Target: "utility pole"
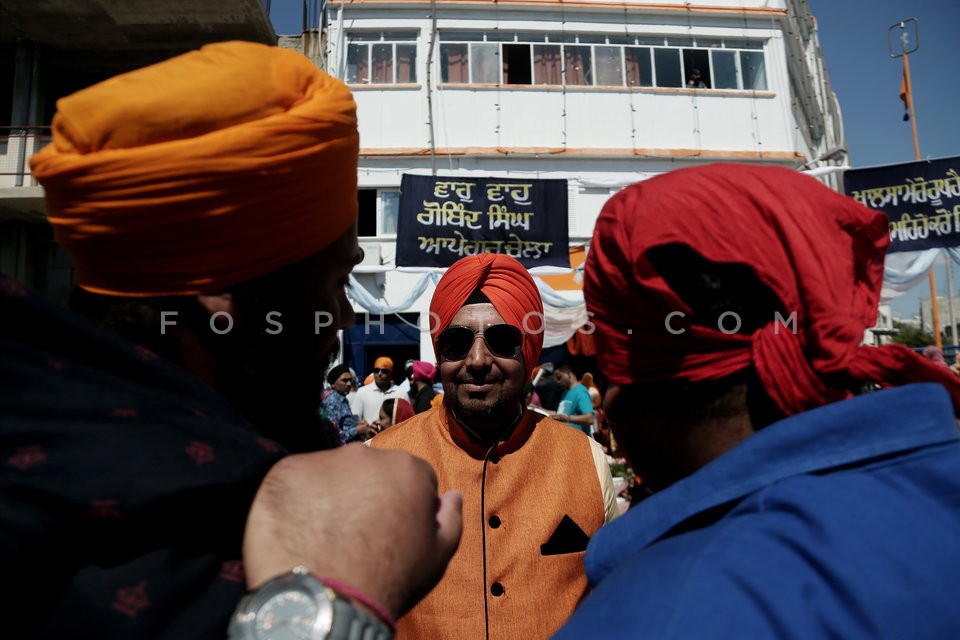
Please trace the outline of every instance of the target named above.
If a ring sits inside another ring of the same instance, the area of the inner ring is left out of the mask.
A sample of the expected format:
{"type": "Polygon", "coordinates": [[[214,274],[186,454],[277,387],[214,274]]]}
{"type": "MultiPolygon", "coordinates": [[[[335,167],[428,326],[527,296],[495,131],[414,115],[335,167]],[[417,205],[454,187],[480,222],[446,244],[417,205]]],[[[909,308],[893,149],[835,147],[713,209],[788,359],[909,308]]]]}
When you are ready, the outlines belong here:
{"type": "Polygon", "coordinates": [[[946,272],[947,293],[948,315],[950,326],[950,344],[954,346],[958,345],[957,336],[957,327],[954,310],[953,299],[952,258],[949,252],[944,252],[946,272]]]}
{"type": "MultiPolygon", "coordinates": [[[[903,57],[903,83],[901,91],[907,105],[912,131],[915,159],[918,163],[921,159],[912,91],[911,87],[908,55],[917,51],[919,47],[919,39],[918,22],[916,18],[909,18],[892,25],[888,30],[888,48],[891,58],[903,57]],[[908,29],[913,31],[913,40],[912,44],[908,29]],[[895,30],[899,30],[897,37],[894,39],[895,30]]],[[[942,352],[942,344],[938,303],[934,268],[932,265],[928,274],[931,296],[931,311],[935,344],[942,352]]]]}

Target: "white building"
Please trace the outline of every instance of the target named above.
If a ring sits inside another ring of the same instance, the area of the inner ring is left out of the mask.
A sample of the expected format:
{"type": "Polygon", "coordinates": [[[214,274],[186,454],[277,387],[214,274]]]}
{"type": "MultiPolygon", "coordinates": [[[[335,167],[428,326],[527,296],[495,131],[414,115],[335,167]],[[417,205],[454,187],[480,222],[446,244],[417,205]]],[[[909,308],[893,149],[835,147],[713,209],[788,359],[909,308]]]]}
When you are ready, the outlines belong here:
{"type": "MultiPolygon", "coordinates": [[[[831,89],[817,40],[815,23],[805,0],[705,0],[692,4],[678,0],[651,2],[472,0],[421,2],[405,0],[330,0],[324,60],[328,71],[351,85],[358,107],[361,143],[360,171],[361,238],[368,260],[358,269],[353,298],[379,322],[382,308],[405,311],[404,317],[383,316],[389,336],[380,336],[378,326],[348,333],[346,354],[358,371],[367,370],[373,358],[385,352],[401,362],[410,353],[418,356],[409,327],[425,313],[434,287],[429,275],[396,271],[395,255],[399,186],[403,173],[466,177],[559,178],[567,180],[569,206],[566,217],[571,246],[587,244],[603,202],[623,186],[675,168],[719,161],[773,164],[802,169],[847,163],[847,156],[838,103],[831,89]],[[693,68],[700,69],[703,88],[686,86],[693,68]]],[[[548,344],[562,343],[586,317],[579,291],[560,293],[574,307],[547,306],[548,344]]],[[[428,334],[420,332],[419,353],[432,360],[428,334]]],[[[823,179],[838,189],[837,174],[823,179]]]]}
{"type": "MultiPolygon", "coordinates": [[[[804,169],[846,164],[847,157],[839,109],[823,65],[814,22],[805,0],[724,0],[633,2],[526,0],[353,0],[329,1],[319,29],[279,39],[282,46],[296,47],[353,88],[361,128],[360,190],[360,235],[367,256],[350,291],[360,315],[357,327],[345,335],[347,361],[363,374],[377,355],[390,355],[398,364],[411,357],[434,358],[427,334],[421,331],[437,274],[398,271],[395,260],[399,189],[402,174],[565,180],[569,197],[565,217],[573,259],[580,263],[602,203],[622,186],[677,168],[718,161],[772,164],[804,169]],[[700,69],[703,87],[686,85],[693,68],[700,69]]],[[[42,190],[32,181],[26,159],[46,142],[56,99],[96,81],[216,40],[235,39],[276,42],[265,7],[270,0],[218,0],[185,4],[171,0],[49,0],[9,0],[0,7],[0,128],[0,218],[0,269],[63,300],[73,277],[69,258],[53,240],[43,210],[42,190]]],[[[543,281],[549,327],[548,344],[561,344],[586,318],[576,277],[543,281]]],[[[822,179],[837,189],[839,176],[831,173],[822,179]]]]}

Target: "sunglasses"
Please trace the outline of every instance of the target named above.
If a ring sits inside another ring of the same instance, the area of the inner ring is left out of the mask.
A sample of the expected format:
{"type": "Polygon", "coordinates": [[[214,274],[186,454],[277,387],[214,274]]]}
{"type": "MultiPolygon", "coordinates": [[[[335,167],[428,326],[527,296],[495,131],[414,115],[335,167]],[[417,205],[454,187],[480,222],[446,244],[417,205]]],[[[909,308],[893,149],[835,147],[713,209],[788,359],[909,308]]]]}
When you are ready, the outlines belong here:
{"type": "Polygon", "coordinates": [[[518,327],[507,324],[496,324],[487,327],[484,331],[478,332],[471,328],[462,326],[449,327],[439,334],[436,341],[440,357],[449,361],[456,361],[463,360],[469,351],[478,335],[482,337],[488,348],[494,356],[502,358],[514,358],[520,353],[523,339],[523,334],[518,327]]]}
{"type": "Polygon", "coordinates": [[[387,368],[375,368],[372,370],[374,374],[388,374],[392,373],[392,370],[387,368]]]}

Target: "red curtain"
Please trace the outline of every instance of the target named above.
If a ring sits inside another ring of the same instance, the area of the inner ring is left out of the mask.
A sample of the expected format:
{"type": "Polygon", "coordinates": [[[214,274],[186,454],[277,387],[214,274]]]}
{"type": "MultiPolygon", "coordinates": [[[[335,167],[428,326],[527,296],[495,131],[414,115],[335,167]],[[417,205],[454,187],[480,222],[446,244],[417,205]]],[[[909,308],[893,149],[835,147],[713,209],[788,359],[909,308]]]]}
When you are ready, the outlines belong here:
{"type": "Polygon", "coordinates": [[[589,47],[568,45],[564,47],[565,59],[565,74],[566,84],[571,85],[591,85],[591,68],[590,51],[589,47]]]}
{"type": "Polygon", "coordinates": [[[350,45],[348,55],[348,62],[352,62],[356,64],[355,77],[351,80],[356,83],[362,83],[367,82],[369,78],[368,61],[368,45],[350,45]]]}
{"type": "Polygon", "coordinates": [[[444,64],[443,77],[443,82],[456,83],[469,83],[467,48],[467,44],[444,44],[442,47],[442,59],[444,64]]]}
{"type": "Polygon", "coordinates": [[[385,84],[394,82],[393,75],[393,44],[377,44],[372,46],[372,83],[377,84],[385,84]]]}
{"type": "Polygon", "coordinates": [[[562,68],[560,60],[560,49],[559,45],[533,45],[534,83],[537,84],[558,85],[562,85],[562,68]]]}
{"type": "Polygon", "coordinates": [[[415,71],[416,63],[416,50],[414,45],[396,45],[397,63],[397,83],[412,83],[416,82],[416,75],[415,71]]]}

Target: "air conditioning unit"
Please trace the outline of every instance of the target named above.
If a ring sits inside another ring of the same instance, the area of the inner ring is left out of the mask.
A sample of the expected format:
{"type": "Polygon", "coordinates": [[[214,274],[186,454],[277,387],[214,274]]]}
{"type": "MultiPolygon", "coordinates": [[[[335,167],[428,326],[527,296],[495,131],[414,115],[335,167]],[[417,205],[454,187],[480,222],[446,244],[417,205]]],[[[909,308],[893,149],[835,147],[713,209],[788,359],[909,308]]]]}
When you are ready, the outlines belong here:
{"type": "Polygon", "coordinates": [[[367,266],[378,266],[382,265],[381,243],[375,242],[361,242],[360,246],[363,252],[363,259],[360,265],[367,266]]]}

